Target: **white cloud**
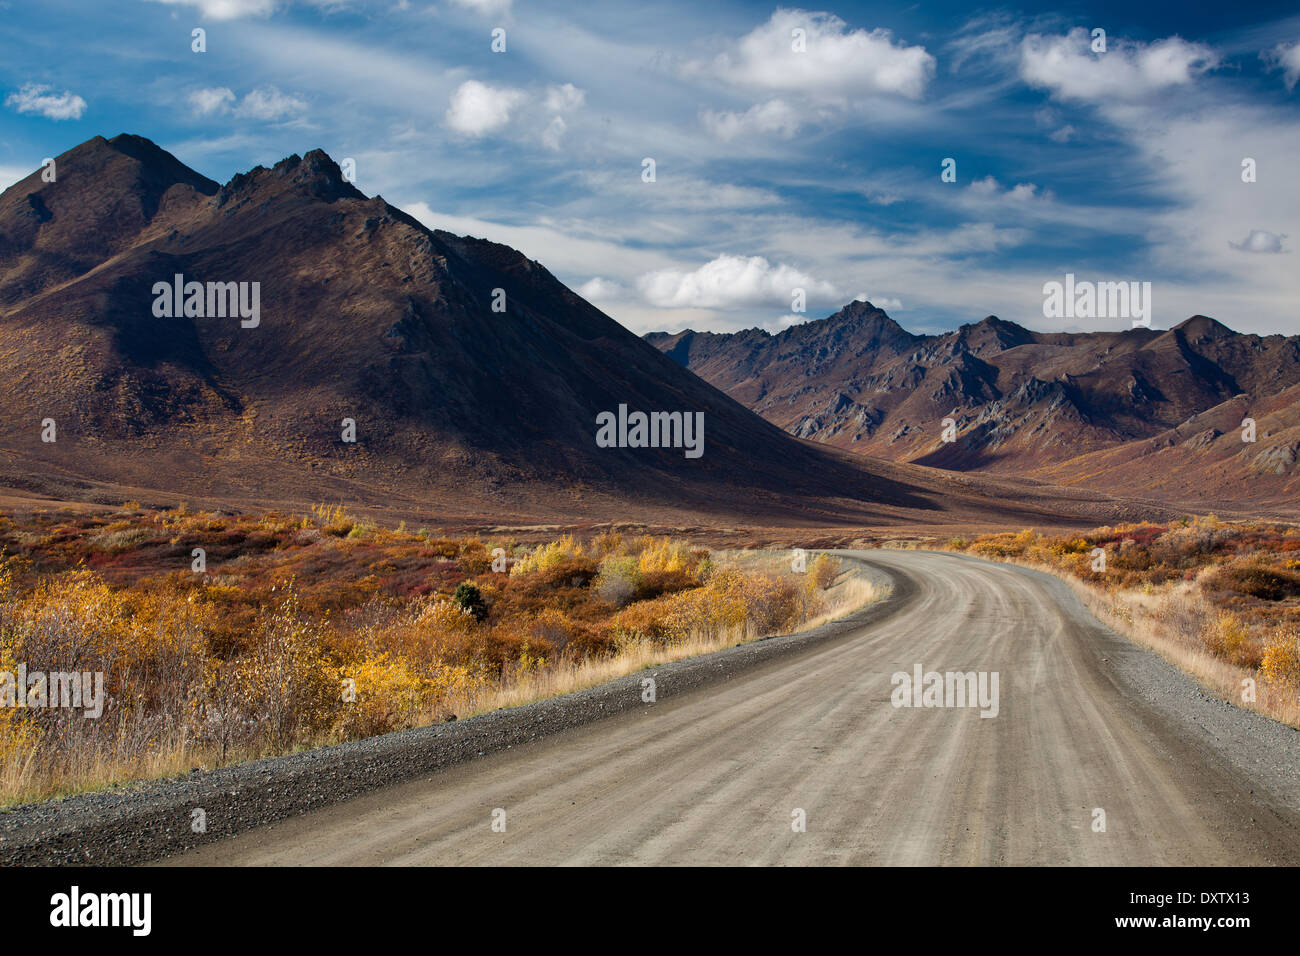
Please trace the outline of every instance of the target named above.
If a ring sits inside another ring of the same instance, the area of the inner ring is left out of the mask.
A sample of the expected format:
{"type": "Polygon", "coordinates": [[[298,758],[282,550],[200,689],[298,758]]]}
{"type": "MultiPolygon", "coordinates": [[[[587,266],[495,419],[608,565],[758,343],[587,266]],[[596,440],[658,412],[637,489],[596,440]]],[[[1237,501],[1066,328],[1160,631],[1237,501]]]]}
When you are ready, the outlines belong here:
{"type": "Polygon", "coordinates": [[[282,93],[273,86],[251,90],[234,111],[237,116],[269,122],[288,118],[304,113],[307,109],[307,103],[296,97],[282,93]]]}
{"type": "Polygon", "coordinates": [[[708,72],[739,88],[801,94],[824,102],[843,102],[854,97],[877,94],[894,94],[913,99],[920,97],[935,69],[935,59],[921,46],[909,46],[895,42],[889,30],[848,29],[846,22],[831,13],[777,8],[769,20],[741,38],[732,49],[719,55],[707,68],[695,63],[686,69],[690,73],[708,72]],[[796,50],[795,30],[804,30],[804,51],[796,50]]]}
{"type": "Polygon", "coordinates": [[[545,97],[544,106],[547,111],[559,113],[573,111],[583,106],[585,102],[585,91],[580,89],[569,82],[558,86],[553,86],[548,89],[545,97]]]}
{"type": "Polygon", "coordinates": [[[795,289],[803,289],[808,298],[836,298],[839,294],[834,286],[786,264],[773,264],[761,256],[743,257],[724,254],[690,272],[670,269],[648,273],[637,279],[637,288],[648,302],[662,308],[732,308],[777,303],[789,306],[795,289]]]}
{"type": "Polygon", "coordinates": [[[1262,230],[1252,229],[1244,240],[1240,243],[1228,241],[1230,246],[1241,251],[1253,253],[1283,253],[1283,240],[1285,236],[1262,230]]]}
{"type": "Polygon", "coordinates": [[[639,167],[633,167],[636,173],[584,172],[579,174],[582,182],[593,196],[598,196],[601,206],[614,200],[629,201],[643,208],[649,196],[656,211],[695,212],[718,211],[736,213],[746,210],[781,205],[781,196],[771,190],[700,178],[687,174],[664,175],[660,166],[660,178],[653,184],[641,182],[639,167]]]}
{"type": "Polygon", "coordinates": [[[618,301],[626,299],[630,291],[620,283],[597,276],[576,287],[575,291],[585,299],[594,302],[601,302],[618,301]]]}
{"type": "Polygon", "coordinates": [[[1017,202],[1024,202],[1038,198],[1051,198],[1050,194],[1039,194],[1037,185],[1032,183],[1020,183],[1009,189],[1003,191],[997,180],[993,176],[989,175],[983,178],[972,181],[968,187],[969,191],[982,198],[1004,198],[1017,202]]]}
{"type": "Polygon", "coordinates": [[[899,310],[903,308],[901,300],[894,297],[888,297],[872,296],[867,293],[861,293],[855,297],[855,301],[869,302],[877,308],[884,310],[892,309],[899,310]]]}
{"type": "Polygon", "coordinates": [[[513,111],[525,101],[526,95],[523,91],[504,87],[492,87],[475,80],[470,80],[461,84],[451,95],[450,104],[445,117],[447,125],[457,132],[470,137],[480,137],[505,127],[509,122],[513,111]]]}
{"type": "Polygon", "coordinates": [[[541,135],[543,145],[550,149],[559,151],[562,147],[562,141],[567,125],[562,117],[557,115],[553,117],[541,135]]]}
{"type": "Polygon", "coordinates": [[[488,16],[506,15],[511,12],[512,0],[453,0],[457,5],[488,16]]]}
{"type": "Polygon", "coordinates": [[[308,104],[301,98],[283,93],[273,85],[249,91],[240,102],[232,90],[222,87],[201,89],[190,94],[188,101],[199,116],[230,114],[238,117],[266,122],[274,122],[299,116],[307,111],[308,104]]]}
{"type": "Polygon", "coordinates": [[[1292,91],[1300,79],[1300,43],[1281,43],[1270,49],[1262,52],[1260,56],[1270,70],[1282,69],[1283,73],[1283,78],[1288,91],[1292,91]]]}
{"type": "Polygon", "coordinates": [[[251,16],[268,16],[275,11],[277,5],[275,0],[153,0],[168,5],[183,5],[197,8],[202,15],[214,20],[228,20],[251,16]]]}
{"type": "Polygon", "coordinates": [[[1208,45],[1187,42],[1176,36],[1145,44],[1110,38],[1105,53],[1092,53],[1089,32],[1083,28],[1074,28],[1065,36],[1027,35],[1021,43],[1020,75],[1031,86],[1049,89],[1058,99],[1097,103],[1111,103],[1140,100],[1173,87],[1189,84],[1198,75],[1217,66],[1220,58],[1208,45]]]}
{"type": "Polygon", "coordinates": [[[541,140],[544,146],[553,150],[561,150],[563,137],[568,125],[561,113],[572,112],[582,107],[585,102],[585,92],[569,82],[561,85],[549,87],[541,104],[544,110],[555,114],[541,133],[541,140]]]}
{"type": "Polygon", "coordinates": [[[210,115],[216,113],[225,112],[236,99],[235,94],[230,89],[222,87],[201,89],[190,94],[189,101],[199,115],[210,115]]]}
{"type": "Polygon", "coordinates": [[[757,104],[743,113],[706,110],[701,111],[700,118],[703,125],[715,137],[728,143],[740,136],[775,133],[787,139],[792,137],[802,125],[803,119],[801,112],[780,99],[774,99],[762,104],[757,104]]]}
{"type": "Polygon", "coordinates": [[[52,120],[80,119],[87,107],[86,101],[80,96],[67,91],[60,93],[54,93],[51,86],[28,83],[23,85],[19,91],[10,94],[5,100],[5,104],[19,113],[35,113],[52,120]]]}

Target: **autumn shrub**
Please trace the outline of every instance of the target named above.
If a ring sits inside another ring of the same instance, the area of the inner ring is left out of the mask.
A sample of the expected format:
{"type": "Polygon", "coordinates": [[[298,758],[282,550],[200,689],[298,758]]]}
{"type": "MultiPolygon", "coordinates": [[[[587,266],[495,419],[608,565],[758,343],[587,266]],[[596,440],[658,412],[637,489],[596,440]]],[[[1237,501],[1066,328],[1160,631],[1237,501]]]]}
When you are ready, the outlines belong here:
{"type": "Polygon", "coordinates": [[[582,556],[584,551],[582,546],[571,534],[561,539],[540,546],[518,559],[510,569],[510,573],[521,575],[540,570],[545,570],[559,564],[582,556]]]}
{"type": "Polygon", "coordinates": [[[479,539],[440,537],[358,520],[339,507],[321,505],[304,517],[273,513],[256,516],[189,510],[58,514],[35,511],[18,521],[0,514],[0,670],[102,672],[107,702],[100,719],[59,708],[0,708],[0,794],[3,800],[45,795],[127,777],[177,772],[394,730],[470,712],[494,694],[579,670],[593,661],[643,660],[646,648],[715,647],[797,625],[817,612],[838,567],[831,559],[813,558],[807,574],[761,574],[714,562],[707,551],[674,539],[604,530],[585,542],[572,535],[524,548],[507,541],[500,544],[514,559],[509,575],[492,572],[492,546],[479,539]],[[206,566],[191,565],[193,548],[206,550],[206,566]]]}
{"type": "Polygon", "coordinates": [[[1206,585],[1213,589],[1234,592],[1267,601],[1279,601],[1286,598],[1300,596],[1300,572],[1293,571],[1252,562],[1244,565],[1232,565],[1219,568],[1206,578],[1206,585]]]}
{"type": "Polygon", "coordinates": [[[1293,624],[1276,628],[1270,636],[1263,652],[1260,667],[1261,674],[1270,681],[1290,685],[1292,689],[1300,688],[1300,627],[1293,624]]]}
{"type": "Polygon", "coordinates": [[[826,553],[818,553],[808,565],[807,570],[808,580],[813,588],[824,589],[830,586],[839,574],[839,562],[826,553]]]}
{"type": "Polygon", "coordinates": [[[600,561],[598,576],[595,583],[595,590],[602,601],[615,607],[623,607],[632,600],[640,584],[641,578],[637,563],[633,558],[626,556],[608,556],[600,561]]]}

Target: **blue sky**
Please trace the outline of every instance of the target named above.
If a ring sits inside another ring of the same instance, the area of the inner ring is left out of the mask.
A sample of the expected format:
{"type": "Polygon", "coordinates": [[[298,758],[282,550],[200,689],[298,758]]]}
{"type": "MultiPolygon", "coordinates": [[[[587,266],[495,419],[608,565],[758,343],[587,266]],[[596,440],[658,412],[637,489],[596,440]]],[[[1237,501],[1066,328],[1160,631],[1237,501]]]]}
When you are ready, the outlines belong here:
{"type": "Polygon", "coordinates": [[[526,0],[347,0],[123,0],[108,2],[0,3],[0,187],[94,134],[139,133],[214,180],[317,147],[356,163],[356,184],[437,227],[503,241],[523,250],[632,330],[782,328],[865,296],[914,331],[938,331],[994,313],[1037,329],[1118,330],[1127,319],[1045,319],[1043,284],[1073,272],[1079,280],[1152,282],[1153,326],[1167,327],[1200,312],[1245,332],[1300,334],[1300,17],[1293,3],[1193,9],[1178,4],[1078,3],[1043,9],[946,3],[788,7],[746,2],[555,3],[526,0]],[[795,288],[806,290],[807,313],[790,313],[795,288]],[[956,159],[956,182],[941,182],[943,159],[956,159]],[[194,28],[206,30],[206,53],[191,51],[194,28]],[[1241,182],[1245,158],[1255,159],[1256,182],[1241,182]],[[505,52],[490,49],[495,28],[505,30],[505,52]],[[1096,28],[1106,30],[1106,52],[1091,49],[1096,28]],[[655,182],[642,181],[645,158],[655,160],[655,182]]]}

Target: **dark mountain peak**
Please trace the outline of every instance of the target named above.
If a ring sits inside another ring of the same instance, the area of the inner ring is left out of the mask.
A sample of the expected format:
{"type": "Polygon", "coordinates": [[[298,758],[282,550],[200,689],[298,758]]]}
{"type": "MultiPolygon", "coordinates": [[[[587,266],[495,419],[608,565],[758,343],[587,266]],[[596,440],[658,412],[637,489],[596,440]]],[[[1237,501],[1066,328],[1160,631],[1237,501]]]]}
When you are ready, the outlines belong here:
{"type": "Polygon", "coordinates": [[[110,139],[97,135],[55,157],[56,179],[46,183],[39,169],[10,188],[30,193],[104,193],[111,194],[134,193],[140,195],[144,205],[156,207],[157,199],[172,185],[185,184],[206,195],[215,194],[218,184],[189,168],[174,156],[144,137],[122,133],[110,139]]]}
{"type": "Polygon", "coordinates": [[[782,335],[802,339],[827,339],[874,349],[883,346],[903,347],[909,345],[918,338],[905,330],[882,310],[864,300],[855,300],[824,320],[800,324],[785,331],[782,335]]]}
{"type": "Polygon", "coordinates": [[[1015,323],[1003,320],[994,315],[990,315],[976,323],[963,324],[956,331],[956,338],[969,347],[979,351],[987,347],[1003,350],[1035,341],[1034,333],[1015,323]]]}
{"type": "Polygon", "coordinates": [[[343,199],[365,200],[367,197],[344,177],[340,167],[328,154],[319,148],[310,151],[303,156],[292,154],[268,169],[260,165],[245,173],[237,174],[221,188],[217,198],[218,206],[225,206],[234,201],[242,201],[261,193],[280,194],[287,185],[291,190],[307,197],[327,202],[343,199]]]}
{"type": "Polygon", "coordinates": [[[132,134],[123,133],[106,141],[100,136],[89,142],[98,147],[100,143],[109,148],[136,161],[139,165],[142,177],[157,183],[165,183],[169,186],[176,183],[183,183],[206,195],[213,195],[219,187],[217,183],[191,169],[173,155],[146,138],[132,134]]]}
{"type": "Polygon", "coordinates": [[[832,315],[825,320],[828,324],[871,324],[896,328],[900,331],[904,331],[887,313],[875,306],[867,300],[854,300],[832,315]]]}
{"type": "Polygon", "coordinates": [[[219,189],[216,183],[197,173],[144,137],[122,134],[110,140],[98,135],[55,157],[53,169],[35,171],[0,196],[0,303],[14,303],[87,272],[117,252],[133,245],[146,233],[164,208],[185,209],[203,203],[219,189]]]}
{"type": "Polygon", "coordinates": [[[1214,319],[1203,315],[1198,314],[1191,317],[1174,327],[1169,331],[1180,333],[1186,338],[1193,341],[1207,338],[1214,339],[1226,338],[1238,335],[1235,331],[1214,319]]]}

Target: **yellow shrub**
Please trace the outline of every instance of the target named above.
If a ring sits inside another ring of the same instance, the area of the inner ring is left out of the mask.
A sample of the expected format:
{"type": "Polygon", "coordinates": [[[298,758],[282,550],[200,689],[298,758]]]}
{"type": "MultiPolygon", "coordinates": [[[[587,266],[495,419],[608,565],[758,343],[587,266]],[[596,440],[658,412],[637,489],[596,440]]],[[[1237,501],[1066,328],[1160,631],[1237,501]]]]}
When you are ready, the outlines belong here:
{"type": "Polygon", "coordinates": [[[1300,685],[1300,633],[1293,624],[1276,629],[1265,648],[1260,670],[1267,680],[1300,685]]]}
{"type": "Polygon", "coordinates": [[[641,551],[638,561],[638,570],[643,574],[684,570],[689,567],[691,560],[690,548],[684,543],[667,538],[661,538],[653,541],[641,551]]]}
{"type": "Polygon", "coordinates": [[[406,661],[393,659],[387,652],[338,669],[337,674],[342,710],[336,726],[337,733],[346,739],[376,735],[412,725],[433,699],[436,691],[433,682],[423,679],[406,661]]]}
{"type": "Polygon", "coordinates": [[[568,559],[581,556],[584,550],[582,545],[571,535],[567,535],[563,538],[540,546],[514,563],[510,570],[511,575],[522,574],[538,570],[544,570],[555,566],[568,559]]]}
{"type": "Polygon", "coordinates": [[[824,553],[819,553],[808,566],[807,573],[811,585],[819,589],[824,589],[830,586],[838,576],[840,568],[838,561],[824,553]]]}

